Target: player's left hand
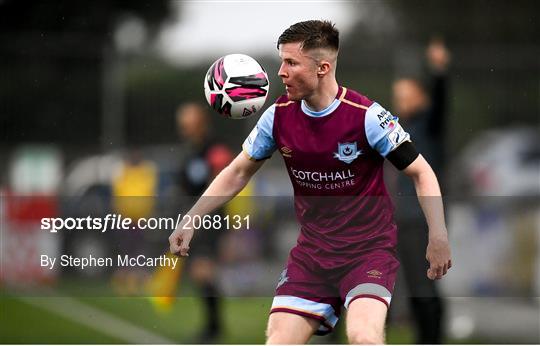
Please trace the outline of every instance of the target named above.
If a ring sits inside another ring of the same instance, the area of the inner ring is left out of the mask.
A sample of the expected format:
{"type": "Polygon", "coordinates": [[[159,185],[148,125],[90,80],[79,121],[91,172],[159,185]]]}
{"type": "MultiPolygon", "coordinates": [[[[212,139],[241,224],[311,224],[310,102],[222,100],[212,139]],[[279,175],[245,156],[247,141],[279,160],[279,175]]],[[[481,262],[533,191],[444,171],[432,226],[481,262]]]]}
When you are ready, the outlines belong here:
{"type": "Polygon", "coordinates": [[[429,269],[427,271],[428,278],[432,280],[437,280],[442,278],[452,266],[450,250],[447,233],[445,232],[438,233],[435,235],[430,234],[429,241],[426,253],[426,258],[430,265],[429,269]]]}

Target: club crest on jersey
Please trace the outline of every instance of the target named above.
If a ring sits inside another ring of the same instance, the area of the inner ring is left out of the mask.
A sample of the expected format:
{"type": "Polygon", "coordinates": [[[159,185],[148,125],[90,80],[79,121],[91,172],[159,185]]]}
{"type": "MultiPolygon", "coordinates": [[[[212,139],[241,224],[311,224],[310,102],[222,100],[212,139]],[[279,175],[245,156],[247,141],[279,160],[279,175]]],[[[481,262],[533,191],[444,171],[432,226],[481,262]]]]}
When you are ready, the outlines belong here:
{"type": "Polygon", "coordinates": [[[359,156],[363,153],[362,150],[358,150],[357,147],[357,143],[355,142],[353,143],[338,143],[338,152],[334,153],[334,158],[338,158],[337,159],[346,163],[349,164],[353,161],[359,156]]]}

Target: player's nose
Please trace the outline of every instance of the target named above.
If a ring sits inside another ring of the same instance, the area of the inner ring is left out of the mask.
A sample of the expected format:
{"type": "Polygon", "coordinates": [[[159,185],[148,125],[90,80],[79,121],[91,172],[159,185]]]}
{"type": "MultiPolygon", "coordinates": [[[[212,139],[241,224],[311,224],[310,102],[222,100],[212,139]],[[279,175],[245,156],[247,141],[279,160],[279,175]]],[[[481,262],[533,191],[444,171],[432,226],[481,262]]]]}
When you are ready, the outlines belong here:
{"type": "Polygon", "coordinates": [[[285,63],[282,63],[278,72],[278,76],[282,78],[286,78],[287,76],[286,66],[285,63]]]}

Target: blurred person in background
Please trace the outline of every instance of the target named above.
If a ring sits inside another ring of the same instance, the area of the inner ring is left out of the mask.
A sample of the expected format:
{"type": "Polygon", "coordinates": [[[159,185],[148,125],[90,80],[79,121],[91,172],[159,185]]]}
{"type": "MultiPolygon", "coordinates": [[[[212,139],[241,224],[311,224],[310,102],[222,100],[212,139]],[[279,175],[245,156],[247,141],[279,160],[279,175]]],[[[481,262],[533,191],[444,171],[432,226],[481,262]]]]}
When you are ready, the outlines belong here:
{"type": "MultiPolygon", "coordinates": [[[[219,172],[230,163],[233,157],[231,151],[224,145],[219,143],[212,138],[209,118],[206,108],[197,103],[186,103],[179,107],[176,114],[176,120],[179,136],[185,141],[187,153],[180,169],[180,187],[186,196],[191,197],[200,196],[219,172]]],[[[190,275],[203,298],[206,319],[204,328],[197,341],[203,343],[214,343],[222,330],[221,313],[216,271],[218,254],[223,232],[219,229],[211,229],[199,232],[194,241],[198,250],[189,261],[190,275]]]]}
{"type": "MultiPolygon", "coordinates": [[[[435,281],[428,279],[425,274],[429,264],[424,255],[424,250],[428,244],[427,224],[419,205],[415,202],[416,196],[415,187],[411,180],[396,171],[395,185],[390,187],[396,197],[396,220],[398,227],[398,253],[409,294],[409,304],[416,326],[416,344],[440,344],[443,340],[442,322],[444,307],[435,281]]],[[[426,51],[430,71],[429,92],[419,80],[411,78],[399,78],[393,84],[393,96],[394,110],[399,116],[403,127],[407,129],[417,148],[430,163],[439,180],[444,194],[444,183],[445,143],[444,128],[447,106],[447,80],[446,73],[450,59],[450,55],[443,41],[437,38],[431,41],[426,51]]]]}
{"type": "MultiPolygon", "coordinates": [[[[127,154],[113,178],[112,186],[113,198],[113,209],[116,214],[120,214],[122,218],[129,218],[135,220],[154,216],[155,198],[157,191],[158,174],[156,166],[153,162],[144,158],[142,152],[136,148],[132,148],[127,154]]],[[[118,292],[125,295],[138,294],[146,278],[144,272],[135,268],[125,268],[119,267],[113,275],[113,285],[118,292]]],[[[117,237],[118,254],[124,255],[137,256],[144,253],[144,233],[139,229],[131,229],[126,232],[114,232],[117,237]]]]}

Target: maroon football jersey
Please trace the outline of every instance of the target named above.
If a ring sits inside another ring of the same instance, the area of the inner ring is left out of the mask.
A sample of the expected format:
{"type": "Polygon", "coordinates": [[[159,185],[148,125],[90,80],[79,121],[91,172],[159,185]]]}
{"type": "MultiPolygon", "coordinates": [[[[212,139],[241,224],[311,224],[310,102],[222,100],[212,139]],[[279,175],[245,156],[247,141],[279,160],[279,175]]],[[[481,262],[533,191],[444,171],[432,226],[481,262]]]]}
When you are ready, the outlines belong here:
{"type": "Polygon", "coordinates": [[[281,97],[263,116],[244,144],[244,151],[254,159],[264,159],[271,155],[272,151],[279,150],[285,162],[294,190],[296,212],[301,228],[297,246],[291,251],[291,258],[299,260],[311,259],[312,264],[323,269],[337,268],[355,261],[362,253],[378,249],[388,249],[393,251],[396,244],[396,227],[393,221],[393,206],[385,187],[383,179],[383,157],[409,137],[389,112],[363,95],[340,86],[336,99],[324,112],[310,112],[304,102],[289,101],[286,95],[281,97]]]}

